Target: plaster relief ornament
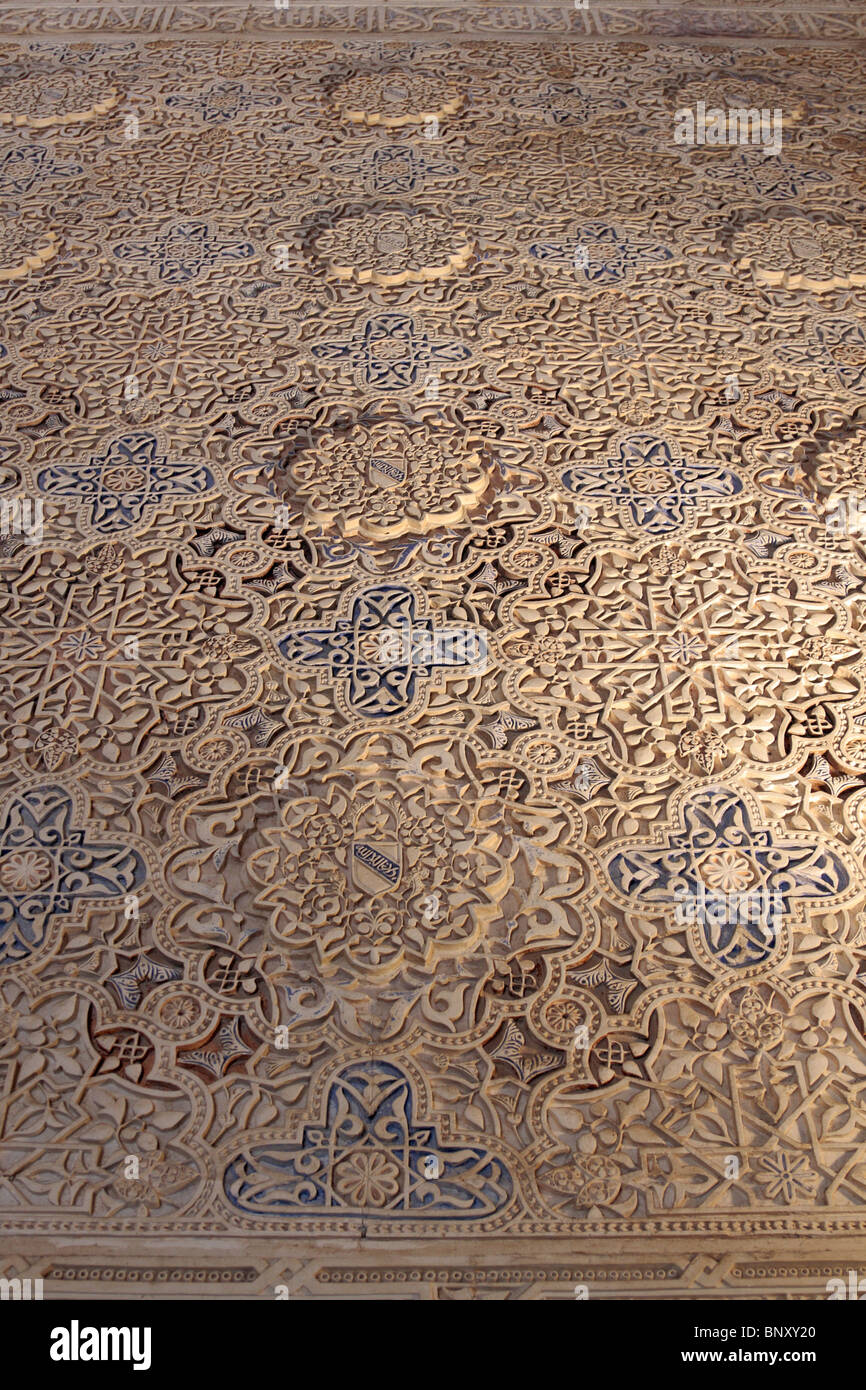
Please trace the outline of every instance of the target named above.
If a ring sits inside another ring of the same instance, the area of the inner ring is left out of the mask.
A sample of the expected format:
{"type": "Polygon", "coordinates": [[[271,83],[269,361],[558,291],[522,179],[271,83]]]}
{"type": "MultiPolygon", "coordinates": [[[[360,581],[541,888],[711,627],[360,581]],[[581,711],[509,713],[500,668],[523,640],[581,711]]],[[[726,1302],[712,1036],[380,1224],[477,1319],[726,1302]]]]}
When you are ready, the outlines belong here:
{"type": "MultiPolygon", "coordinates": [[[[816,702],[852,698],[859,690],[860,640],[825,589],[818,601],[804,580],[767,590],[766,572],[743,559],[721,567],[711,551],[689,556],[685,568],[665,580],[665,557],[651,550],[631,563],[628,592],[621,594],[622,572],[614,550],[598,557],[582,594],[517,593],[503,604],[501,650],[511,667],[504,684],[514,710],[556,720],[566,706],[591,729],[608,735],[610,756],[645,772],[661,771],[685,735],[701,728],[716,730],[724,740],[725,757],[741,756],[760,768],[787,757],[788,744],[816,722],[816,702]],[[778,693],[774,700],[766,696],[768,677],[778,693]]],[[[785,563],[794,571],[800,557],[788,550],[785,563]]],[[[681,751],[688,755],[698,746],[689,739],[681,751]]]]}
{"type": "Polygon", "coordinates": [[[122,264],[140,268],[155,284],[176,287],[191,283],[214,270],[230,271],[238,263],[254,259],[256,254],[253,244],[217,227],[206,220],[170,220],[160,224],[147,227],[143,236],[116,243],[111,248],[113,256],[122,264]]]}
{"type": "Polygon", "coordinates": [[[271,937],[291,948],[293,960],[308,959],[323,980],[344,976],[347,968],[369,984],[386,984],[398,977],[421,980],[442,957],[465,958],[476,950],[511,882],[511,870],[502,855],[503,835],[473,826],[473,802],[469,783],[447,805],[431,803],[426,779],[404,772],[399,779],[376,768],[345,782],[333,780],[317,789],[308,778],[286,786],[291,796],[278,827],[264,831],[262,847],[251,853],[248,872],[258,887],[256,906],[271,911],[271,937]]]}
{"type": "Polygon", "coordinates": [[[837,289],[866,287],[866,251],[861,237],[849,227],[822,222],[810,222],[802,217],[753,223],[734,234],[731,245],[738,269],[752,269],[756,282],[779,288],[826,293],[837,289]]]}
{"type": "Polygon", "coordinates": [[[82,165],[76,161],[58,158],[52,146],[42,143],[23,143],[16,132],[10,140],[0,148],[0,197],[16,199],[32,191],[41,190],[44,184],[56,185],[65,180],[75,179],[83,173],[82,165]]]}
{"type": "Polygon", "coordinates": [[[473,450],[462,435],[455,432],[431,434],[424,426],[387,421],[353,427],[346,437],[303,450],[290,466],[290,475],[308,518],[347,537],[358,536],[368,540],[385,540],[411,534],[425,534],[444,525],[456,525],[463,522],[489,486],[489,474],[479,450],[473,450]]]}
{"type": "MultiPolygon", "coordinates": [[[[252,6],[222,35],[214,6],[188,6],[157,38],[147,6],[123,6],[127,36],[84,38],[106,13],[78,4],[74,41],[43,33],[47,11],[4,6],[0,63],[0,750],[0,1218],[15,1276],[35,1257],[51,1298],[62,1281],[97,1294],[203,1291],[269,1297],[283,1278],[294,1297],[570,1298],[575,1280],[619,1298],[720,1298],[820,1298],[827,1266],[844,1272],[866,1233],[866,711],[862,600],[866,587],[866,289],[857,246],[866,208],[854,137],[866,128],[866,49],[805,36],[798,6],[773,4],[774,39],[746,50],[717,36],[702,47],[611,38],[617,6],[591,10],[601,43],[576,42],[589,20],[570,6],[572,39],[539,7],[494,3],[471,34],[466,9],[397,15],[374,37],[365,6],[316,37],[252,6]],[[676,140],[678,106],[694,112],[694,144],[676,140]],[[81,122],[117,89],[135,97],[81,122]],[[520,43],[503,62],[502,26],[520,43]]],[[[866,10],[849,4],[843,24],[866,36],[866,10]]]]}
{"type": "Polygon", "coordinates": [[[137,525],[146,517],[152,521],[152,509],[160,506],[168,497],[194,497],[214,487],[214,476],[199,460],[173,457],[164,439],[158,434],[140,431],[97,441],[83,458],[80,453],[72,462],[65,456],[37,474],[37,487],[43,495],[73,499],[81,508],[83,522],[101,534],[118,532],[137,525]]]}
{"type": "Polygon", "coordinates": [[[458,165],[435,148],[427,148],[432,142],[418,140],[416,131],[403,135],[383,132],[381,141],[359,152],[340,154],[329,162],[328,172],[332,178],[341,182],[351,181],[353,188],[361,187],[364,193],[372,197],[397,197],[419,193],[428,194],[449,186],[462,174],[458,165]]]}
{"type": "Polygon", "coordinates": [[[120,92],[97,73],[80,74],[57,72],[12,83],[0,89],[0,124],[35,128],[92,121],[114,109],[120,100],[120,92]]]}
{"type": "Polygon", "coordinates": [[[402,211],[394,211],[382,215],[372,214],[344,219],[316,239],[316,250],[340,279],[387,287],[447,278],[466,268],[472,259],[474,245],[445,218],[423,214],[410,215],[402,211]]]}
{"type": "Polygon", "coordinates": [[[790,332],[771,350],[780,367],[784,380],[790,380],[799,391],[807,390],[816,405],[823,410],[837,407],[849,414],[861,404],[866,383],[866,329],[855,315],[828,313],[808,316],[797,333],[790,332]]]}
{"type": "Polygon", "coordinates": [[[409,1077],[392,1063],[361,1061],[342,1069],[331,1085],[315,1123],[303,1125],[291,1144],[281,1135],[269,1136],[266,1144],[251,1144],[231,1158],[223,1176],[223,1191],[232,1208],[269,1223],[334,1214],[343,1219],[359,1216],[380,1226],[413,1218],[427,1224],[449,1222],[453,1233],[465,1230],[467,1222],[479,1221],[508,1207],[514,1195],[514,1180],[506,1165],[485,1146],[441,1142],[437,1125],[417,1123],[418,1106],[409,1077]]]}
{"type": "Polygon", "coordinates": [[[589,221],[570,223],[564,236],[555,236],[532,242],[528,248],[529,258],[560,279],[566,278],[570,286],[593,287],[616,290],[634,282],[639,273],[675,263],[680,255],[679,248],[662,240],[652,231],[636,223],[614,223],[598,219],[589,221]]]}
{"type": "Polygon", "coordinates": [[[392,128],[443,119],[460,111],[464,101],[463,93],[453,84],[440,78],[419,73],[398,73],[358,74],[337,85],[332,91],[331,100],[342,116],[353,123],[392,128]]]}
{"type": "Polygon", "coordinates": [[[742,970],[783,956],[787,948],[784,928],[787,918],[803,924],[824,906],[838,906],[862,889],[862,878],[851,857],[834,851],[813,832],[781,832],[762,821],[760,809],[750,796],[721,785],[704,785],[680,794],[676,823],[668,831],[656,826],[651,842],[628,843],[610,853],[605,868],[616,893],[640,903],[645,911],[672,910],[675,923],[689,928],[689,943],[695,957],[714,971],[742,970]]]}
{"type": "MultiPolygon", "coordinates": [[[[787,129],[797,124],[805,113],[805,101],[790,89],[768,80],[761,74],[709,74],[686,81],[677,91],[675,101],[676,108],[697,108],[703,103],[708,124],[713,113],[719,113],[723,118],[730,113],[741,113],[743,117],[768,109],[779,112],[778,123],[787,129]]],[[[706,143],[711,146],[727,143],[723,134],[720,139],[707,139],[706,143]]]]}
{"type": "Polygon", "coordinates": [[[597,457],[568,469],[563,475],[563,486],[585,502],[616,502],[624,524],[633,529],[651,534],[661,534],[674,530],[692,517],[695,509],[735,497],[742,491],[743,485],[739,477],[713,457],[691,459],[684,456],[676,441],[646,433],[619,435],[611,444],[609,456],[602,461],[597,457]]]}
{"type": "Polygon", "coordinates": [[[379,584],[348,595],[341,606],[341,615],[327,625],[293,624],[278,644],[278,650],[293,672],[320,685],[333,686],[337,705],[348,718],[384,720],[416,712],[426,706],[431,688],[439,689],[447,678],[463,679],[484,669],[488,659],[486,636],[475,626],[443,625],[437,618],[426,614],[422,596],[401,584],[379,584]]]}
{"type": "Polygon", "coordinates": [[[612,113],[626,108],[627,102],[619,96],[604,90],[600,91],[587,85],[582,87],[573,81],[555,81],[525,90],[520,90],[511,97],[511,104],[519,113],[522,121],[540,121],[549,126],[573,126],[583,129],[594,121],[609,119],[612,113]]]}
{"type": "Polygon", "coordinates": [[[126,894],[142,887],[147,873],[145,858],[121,837],[113,841],[78,823],[81,807],[62,786],[34,786],[9,795],[0,824],[0,962],[22,961],[40,949],[55,916],[72,913],[78,900],[124,899],[126,894]]]}
{"type": "Polygon", "coordinates": [[[866,431],[860,431],[851,437],[835,440],[818,454],[816,476],[824,501],[829,504],[838,504],[836,514],[828,515],[827,524],[830,529],[860,535],[866,533],[866,431]]]}
{"type": "Polygon", "coordinates": [[[0,281],[23,278],[34,270],[39,270],[59,252],[60,244],[57,234],[52,231],[39,232],[25,223],[5,221],[0,226],[0,281]]]}

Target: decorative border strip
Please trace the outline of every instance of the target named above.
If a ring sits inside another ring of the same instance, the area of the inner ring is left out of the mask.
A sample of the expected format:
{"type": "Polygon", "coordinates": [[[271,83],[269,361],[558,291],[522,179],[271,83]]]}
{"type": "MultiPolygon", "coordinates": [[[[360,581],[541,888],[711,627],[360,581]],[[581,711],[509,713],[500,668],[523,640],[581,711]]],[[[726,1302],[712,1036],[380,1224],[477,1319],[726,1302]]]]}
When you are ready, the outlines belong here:
{"type": "Polygon", "coordinates": [[[814,1301],[826,1298],[829,1280],[845,1278],[862,1263],[862,1245],[848,1239],[827,1241],[790,1236],[770,1243],[714,1241],[696,1248],[693,1240],[628,1244],[615,1250],[573,1241],[551,1241],[542,1253],[537,1245],[506,1238],[495,1242],[467,1239],[456,1254],[452,1243],[420,1242],[405,1250],[354,1241],[288,1241],[276,1255],[253,1240],[213,1254],[199,1246],[180,1252],[151,1237],[120,1246],[110,1239],[96,1251],[85,1243],[57,1259],[50,1238],[21,1240],[0,1259],[0,1274],[8,1278],[42,1278],[45,1298],[90,1299],[102,1295],[163,1298],[200,1297],[204,1287],[209,1298],[394,1298],[395,1285],[405,1296],[430,1299],[460,1293],[492,1298],[518,1292],[524,1298],[548,1300],[575,1298],[575,1286],[585,1286],[591,1299],[631,1298],[709,1300],[781,1299],[814,1301]]]}
{"type": "Polygon", "coordinates": [[[549,35],[573,38],[748,38],[848,42],[866,39],[866,11],[853,0],[836,0],[825,8],[799,5],[775,8],[768,4],[718,9],[689,1],[680,6],[611,0],[579,9],[565,5],[531,5],[519,0],[458,6],[433,0],[411,5],[324,3],[292,3],[285,10],[268,3],[230,4],[208,3],[91,5],[82,0],[80,4],[32,7],[0,4],[0,36],[49,34],[155,35],[186,38],[195,33],[221,35],[246,33],[270,36],[304,33],[395,34],[459,34],[475,38],[549,35]]]}

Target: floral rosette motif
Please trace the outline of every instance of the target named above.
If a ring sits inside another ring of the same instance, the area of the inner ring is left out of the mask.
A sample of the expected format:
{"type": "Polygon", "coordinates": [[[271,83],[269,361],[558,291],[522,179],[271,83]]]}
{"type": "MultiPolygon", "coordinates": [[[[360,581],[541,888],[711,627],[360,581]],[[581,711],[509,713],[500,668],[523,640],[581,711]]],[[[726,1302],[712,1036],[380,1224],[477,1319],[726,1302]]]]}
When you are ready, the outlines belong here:
{"type": "Polygon", "coordinates": [[[732,250],[739,268],[751,269],[756,280],[769,286],[793,290],[809,290],[816,293],[866,286],[866,256],[861,239],[850,227],[823,222],[811,222],[801,217],[753,223],[733,235],[732,250]]]}
{"type": "Polygon", "coordinates": [[[57,234],[52,231],[38,232],[28,225],[6,222],[0,229],[0,281],[23,278],[31,271],[40,269],[59,252],[60,246],[57,234]]]}
{"type": "Polygon", "coordinates": [[[457,434],[432,434],[423,426],[387,421],[370,425],[357,425],[341,440],[301,452],[289,469],[299,498],[305,503],[306,513],[315,523],[337,528],[342,535],[380,541],[410,534],[424,534],[442,525],[456,525],[463,521],[485,492],[490,478],[479,451],[472,450],[466,440],[457,434]]]}
{"type": "Polygon", "coordinates": [[[270,910],[272,938],[312,961],[315,971],[327,980],[354,971],[366,981],[386,984],[400,977],[416,980],[433,969],[440,958],[472,955],[509,886],[511,873],[500,853],[501,836],[491,830],[482,835],[473,828],[471,798],[451,797],[447,805],[431,805],[422,778],[369,776],[321,787],[319,797],[312,797],[307,779],[287,784],[288,801],[278,827],[262,832],[263,844],[249,855],[249,873],[259,889],[255,905],[270,910]]]}
{"type": "Polygon", "coordinates": [[[356,124],[375,125],[391,128],[442,119],[459,111],[464,101],[463,94],[451,83],[437,77],[422,74],[372,73],[356,75],[337,85],[330,94],[333,104],[344,118],[356,124]]]}
{"type": "Polygon", "coordinates": [[[466,268],[473,256],[473,245],[442,217],[424,214],[410,215],[402,211],[393,211],[382,215],[372,214],[344,219],[317,237],[316,250],[339,278],[386,287],[446,278],[466,268]]]}
{"type": "Polygon", "coordinates": [[[91,121],[111,111],[120,102],[120,94],[115,87],[90,74],[53,73],[42,76],[26,78],[4,87],[0,93],[0,125],[27,126],[35,129],[55,125],[91,121]]]}

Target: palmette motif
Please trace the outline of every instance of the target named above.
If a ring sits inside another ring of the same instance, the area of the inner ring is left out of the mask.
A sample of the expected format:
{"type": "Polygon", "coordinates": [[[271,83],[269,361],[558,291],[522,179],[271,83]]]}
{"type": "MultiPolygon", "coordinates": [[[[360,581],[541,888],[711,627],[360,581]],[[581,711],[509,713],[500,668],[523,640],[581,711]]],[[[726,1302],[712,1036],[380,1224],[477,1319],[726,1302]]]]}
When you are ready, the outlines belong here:
{"type": "MultiPolygon", "coordinates": [[[[866,1001],[866,693],[864,681],[866,290],[856,149],[825,150],[827,124],[863,80],[861,53],[752,45],[747,66],[721,46],[527,41],[510,67],[487,41],[291,39],[294,9],[262,39],[4,46],[0,54],[0,577],[0,1088],[0,1218],[12,1241],[118,1239],[149,1269],[144,1239],[162,1239],[193,1265],[208,1234],[255,1283],[308,1238],[391,1236],[406,1246],[461,1237],[481,1274],[496,1239],[589,1241],[594,1256],[640,1234],[655,1278],[692,1289],[689,1262],[719,1238],[828,1240],[865,1231],[866,1001]],[[782,105],[783,152],[682,146],[672,139],[677,105],[782,105]]],[[[745,1286],[720,1257],[714,1280],[733,1297],[745,1286]]],[[[353,1276],[348,1254],[318,1287],[353,1276]]]]}

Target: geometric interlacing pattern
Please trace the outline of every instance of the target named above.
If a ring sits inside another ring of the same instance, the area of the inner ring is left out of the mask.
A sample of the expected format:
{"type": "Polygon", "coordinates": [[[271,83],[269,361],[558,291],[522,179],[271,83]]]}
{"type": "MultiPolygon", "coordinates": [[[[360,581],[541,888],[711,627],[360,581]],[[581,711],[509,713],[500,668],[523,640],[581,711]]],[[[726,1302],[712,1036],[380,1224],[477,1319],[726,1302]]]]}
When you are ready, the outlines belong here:
{"type": "Polygon", "coordinates": [[[614,1287],[817,1295],[866,1230],[866,550],[865,58],[842,47],[525,39],[509,53],[487,39],[244,36],[231,37],[11,36],[0,50],[0,607],[2,611],[0,827],[0,1195],[5,1272],[42,1274],[52,1289],[207,1285],[212,1293],[367,1290],[567,1297],[579,1277],[604,1295],[614,1287]],[[782,151],[674,143],[673,111],[700,101],[782,109],[782,151]]]}

